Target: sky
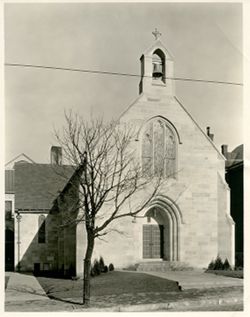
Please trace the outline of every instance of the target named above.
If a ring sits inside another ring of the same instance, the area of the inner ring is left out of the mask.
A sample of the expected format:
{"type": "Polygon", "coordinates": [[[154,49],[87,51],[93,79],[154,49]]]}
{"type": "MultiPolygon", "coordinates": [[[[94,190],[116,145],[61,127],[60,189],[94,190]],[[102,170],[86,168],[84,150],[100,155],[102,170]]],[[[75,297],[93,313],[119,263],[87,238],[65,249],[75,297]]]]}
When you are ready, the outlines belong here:
{"type": "MultiPolygon", "coordinates": [[[[164,45],[171,53],[174,59],[174,75],[178,78],[189,78],[242,83],[243,62],[242,45],[242,8],[240,3],[80,3],[19,3],[4,3],[4,43],[5,63],[18,63],[136,74],[140,75],[140,55],[155,42],[152,32],[156,27],[162,33],[161,40],[164,45]]],[[[87,119],[91,115],[102,115],[106,118],[118,117],[139,94],[138,87],[140,78],[53,70],[5,66],[5,161],[7,162],[19,154],[24,153],[38,163],[49,163],[50,146],[55,145],[54,128],[60,128],[64,123],[64,112],[71,109],[87,119]]],[[[219,148],[223,144],[228,144],[230,151],[243,142],[243,113],[242,86],[180,81],[176,81],[176,96],[198,123],[204,131],[208,125],[215,136],[214,142],[219,148]]]]}

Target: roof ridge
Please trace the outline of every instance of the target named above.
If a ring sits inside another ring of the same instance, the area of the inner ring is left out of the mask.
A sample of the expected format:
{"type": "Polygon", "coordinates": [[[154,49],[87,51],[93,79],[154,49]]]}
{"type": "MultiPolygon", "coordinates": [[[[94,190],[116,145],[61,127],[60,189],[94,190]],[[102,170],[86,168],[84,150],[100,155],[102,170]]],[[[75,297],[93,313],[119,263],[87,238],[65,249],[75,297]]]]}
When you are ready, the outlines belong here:
{"type": "Polygon", "coordinates": [[[182,104],[178,99],[176,96],[173,96],[182,108],[187,114],[190,118],[195,124],[202,133],[214,148],[225,162],[226,160],[226,159],[223,154],[222,154],[214,143],[207,135],[202,129],[195,119],[192,116],[182,104]]]}
{"type": "Polygon", "coordinates": [[[21,156],[23,155],[24,156],[29,160],[34,163],[36,163],[36,162],[32,160],[29,156],[22,152],[23,153],[21,153],[14,158],[9,161],[6,163],[5,162],[5,166],[11,163],[21,156]]]}

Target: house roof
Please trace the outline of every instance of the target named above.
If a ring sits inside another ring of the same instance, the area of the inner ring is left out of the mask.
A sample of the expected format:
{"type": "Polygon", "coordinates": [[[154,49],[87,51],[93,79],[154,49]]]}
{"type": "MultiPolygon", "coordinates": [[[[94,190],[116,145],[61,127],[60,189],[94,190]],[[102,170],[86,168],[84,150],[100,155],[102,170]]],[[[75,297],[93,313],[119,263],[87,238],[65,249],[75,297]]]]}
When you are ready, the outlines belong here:
{"type": "Polygon", "coordinates": [[[14,170],[5,170],[5,193],[9,194],[14,193],[14,170]]]}
{"type": "Polygon", "coordinates": [[[227,154],[227,158],[226,167],[229,168],[230,168],[243,163],[243,144],[242,144],[238,146],[232,151],[227,154]]]}
{"type": "Polygon", "coordinates": [[[15,164],[15,208],[21,210],[49,210],[52,208],[54,200],[59,196],[60,192],[64,189],[75,170],[73,166],[63,165],[39,164],[21,163],[23,164],[15,164]]]}
{"type": "Polygon", "coordinates": [[[6,163],[5,165],[5,169],[12,169],[15,163],[19,161],[30,163],[35,163],[31,158],[24,153],[22,153],[20,154],[11,160],[6,163]]]}

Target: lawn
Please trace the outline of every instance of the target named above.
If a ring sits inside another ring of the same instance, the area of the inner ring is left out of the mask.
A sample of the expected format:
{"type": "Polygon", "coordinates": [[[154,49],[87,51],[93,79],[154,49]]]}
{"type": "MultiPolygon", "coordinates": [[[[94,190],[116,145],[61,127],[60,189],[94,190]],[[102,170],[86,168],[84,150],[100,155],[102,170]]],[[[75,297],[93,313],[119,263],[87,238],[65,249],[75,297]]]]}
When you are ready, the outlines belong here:
{"type": "MultiPolygon", "coordinates": [[[[91,296],[113,295],[132,294],[152,292],[174,292],[180,292],[180,291],[176,282],[161,278],[156,277],[142,273],[121,272],[113,271],[112,272],[104,273],[91,279],[91,296]]],[[[74,280],[40,277],[36,277],[48,296],[59,298],[61,299],[66,298],[78,298],[82,296],[83,281],[82,279],[74,280]]]]}
{"type": "MultiPolygon", "coordinates": [[[[105,273],[91,279],[91,306],[97,308],[101,308],[116,306],[145,304],[168,303],[179,301],[194,300],[223,297],[231,298],[243,296],[243,288],[238,286],[230,287],[218,287],[206,289],[193,289],[180,291],[176,282],[150,275],[144,273],[120,271],[114,271],[105,273]]],[[[47,294],[52,299],[56,299],[64,302],[68,302],[77,306],[82,303],[83,283],[82,279],[75,280],[50,278],[42,277],[36,277],[47,294]]]]}
{"type": "Polygon", "coordinates": [[[228,277],[241,278],[241,280],[244,276],[243,270],[231,270],[233,271],[229,270],[208,270],[206,272],[208,273],[212,273],[218,275],[220,275],[228,277]]]}

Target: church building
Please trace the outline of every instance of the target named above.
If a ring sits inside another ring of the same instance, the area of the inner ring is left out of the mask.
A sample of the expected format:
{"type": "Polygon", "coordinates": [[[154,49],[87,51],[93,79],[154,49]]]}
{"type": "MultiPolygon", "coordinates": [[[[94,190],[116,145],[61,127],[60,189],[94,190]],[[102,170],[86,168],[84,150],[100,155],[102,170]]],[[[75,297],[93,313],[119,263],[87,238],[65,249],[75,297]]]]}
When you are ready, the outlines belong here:
{"type": "Polygon", "coordinates": [[[139,133],[134,145],[138,158],[151,176],[158,174],[159,164],[164,164],[166,183],[164,188],[160,194],[152,200],[151,204],[133,220],[123,218],[117,226],[125,235],[109,237],[110,243],[100,242],[96,247],[96,252],[103,255],[118,266],[124,266],[134,263],[140,263],[141,268],[145,262],[156,261],[177,262],[181,264],[196,267],[207,267],[210,261],[220,255],[223,259],[227,258],[232,265],[234,264],[234,222],[230,215],[230,191],[225,179],[225,158],[213,143],[213,136],[207,128],[207,134],[203,131],[175,95],[174,70],[174,60],[159,38],[160,34],[156,31],[154,44],[146,50],[140,58],[141,66],[141,80],[139,86],[139,96],[126,110],[120,117],[120,123],[131,123],[139,133]]]}
{"type": "MultiPolygon", "coordinates": [[[[164,183],[159,194],[153,198],[148,206],[134,217],[122,218],[113,223],[122,234],[113,231],[102,240],[96,240],[93,259],[102,255],[106,263],[113,263],[116,268],[124,268],[137,263],[139,269],[144,270],[148,265],[183,266],[204,268],[219,255],[223,259],[227,258],[232,266],[234,263],[234,222],[230,215],[230,191],[225,179],[225,158],[213,143],[213,137],[208,129],[205,133],[175,95],[174,60],[159,38],[160,33],[156,31],[154,44],[141,55],[141,77],[139,85],[139,97],[120,115],[119,124],[132,124],[138,134],[132,145],[137,158],[150,178],[163,170],[164,183]]],[[[15,207],[16,211],[15,224],[15,266],[21,270],[38,271],[60,271],[66,274],[82,275],[84,251],[86,247],[86,239],[83,222],[67,228],[60,227],[62,213],[74,203],[71,197],[78,197],[71,184],[77,182],[75,175],[75,168],[62,166],[59,160],[54,159],[53,164],[60,173],[52,177],[51,164],[22,163],[17,166],[15,173],[15,207]],[[43,194],[45,189],[49,188],[50,196],[43,194]],[[63,170],[65,178],[61,178],[63,170]]]]}

